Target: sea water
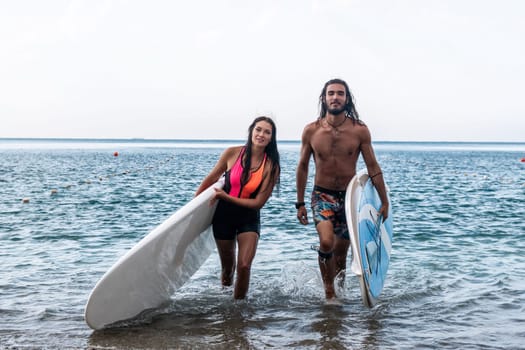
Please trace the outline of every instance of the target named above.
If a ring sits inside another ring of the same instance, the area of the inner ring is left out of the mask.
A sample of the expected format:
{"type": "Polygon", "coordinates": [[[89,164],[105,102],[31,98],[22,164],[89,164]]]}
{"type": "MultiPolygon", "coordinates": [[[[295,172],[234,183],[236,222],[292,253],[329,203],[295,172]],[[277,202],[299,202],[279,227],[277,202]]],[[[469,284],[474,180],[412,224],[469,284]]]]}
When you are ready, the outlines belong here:
{"type": "MultiPolygon", "coordinates": [[[[123,327],[99,331],[90,330],[82,317],[89,292],[114,262],[156,226],[190,200],[205,175],[209,172],[224,149],[241,141],[55,140],[0,140],[0,349],[67,349],[254,349],[277,348],[316,349],[525,349],[525,161],[525,144],[449,143],[375,143],[375,151],[390,189],[394,221],[394,239],[389,274],[377,306],[370,310],[362,305],[357,277],[348,272],[344,288],[339,288],[340,303],[336,306],[325,302],[316,253],[309,248],[319,241],[313,224],[301,226],[296,218],[295,171],[299,154],[299,142],[279,142],[282,169],[281,182],[262,211],[262,232],[252,269],[250,289],[246,301],[233,301],[231,289],[222,289],[219,281],[220,268],[215,251],[191,280],[174,295],[171,304],[123,327]]],[[[312,186],[313,165],[307,189],[307,200],[312,186]]]]}

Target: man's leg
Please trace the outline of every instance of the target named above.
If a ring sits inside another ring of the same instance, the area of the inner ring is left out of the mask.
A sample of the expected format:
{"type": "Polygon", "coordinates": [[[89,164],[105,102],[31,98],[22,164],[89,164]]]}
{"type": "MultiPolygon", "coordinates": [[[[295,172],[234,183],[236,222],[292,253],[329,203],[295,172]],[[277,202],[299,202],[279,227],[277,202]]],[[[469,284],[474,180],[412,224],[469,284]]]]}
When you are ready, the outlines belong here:
{"type": "Polygon", "coordinates": [[[335,274],[338,278],[339,285],[341,288],[344,286],[346,266],[347,262],[347,256],[350,245],[350,240],[346,239],[336,236],[335,241],[334,255],[335,265],[335,274]]]}
{"type": "Polygon", "coordinates": [[[334,280],[336,272],[336,264],[333,255],[334,251],[335,237],[333,230],[333,224],[329,221],[323,221],[318,223],[316,227],[318,232],[320,241],[319,252],[319,264],[325,290],[326,299],[332,299],[336,297],[334,286],[334,280]]]}

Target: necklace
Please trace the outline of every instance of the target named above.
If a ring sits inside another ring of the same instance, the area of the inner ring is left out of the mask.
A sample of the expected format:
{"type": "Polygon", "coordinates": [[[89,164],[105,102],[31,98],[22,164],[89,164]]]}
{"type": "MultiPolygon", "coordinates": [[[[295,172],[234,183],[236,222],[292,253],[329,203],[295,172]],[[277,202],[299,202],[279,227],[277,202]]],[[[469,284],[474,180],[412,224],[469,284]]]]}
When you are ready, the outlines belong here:
{"type": "Polygon", "coordinates": [[[346,122],[347,117],[345,116],[343,120],[343,121],[336,125],[333,124],[328,121],[328,119],[325,119],[328,125],[330,125],[333,129],[337,131],[338,126],[339,127],[346,122]]]}
{"type": "Polygon", "coordinates": [[[253,172],[257,170],[261,165],[263,160],[262,160],[258,162],[256,166],[252,166],[250,169],[251,172],[253,172]]]}
{"type": "MultiPolygon", "coordinates": [[[[250,171],[253,172],[257,170],[262,164],[264,160],[264,153],[262,157],[259,161],[259,159],[257,159],[256,164],[256,166],[252,166],[250,167],[250,171]]],[[[254,160],[252,157],[252,161],[254,160]]]]}

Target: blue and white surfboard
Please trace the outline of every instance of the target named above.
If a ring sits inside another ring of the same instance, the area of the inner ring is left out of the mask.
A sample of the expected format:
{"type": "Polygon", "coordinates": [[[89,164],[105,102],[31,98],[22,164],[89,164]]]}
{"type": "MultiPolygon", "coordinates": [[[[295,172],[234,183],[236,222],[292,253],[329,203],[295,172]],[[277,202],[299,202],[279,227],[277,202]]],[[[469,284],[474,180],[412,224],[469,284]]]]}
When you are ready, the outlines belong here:
{"type": "Polygon", "coordinates": [[[347,189],[345,201],[345,209],[350,235],[353,258],[351,268],[354,273],[359,277],[363,304],[368,307],[373,307],[377,302],[379,296],[383,289],[389,266],[393,235],[393,222],[390,204],[388,218],[384,221],[378,214],[381,204],[381,200],[366,171],[362,169],[350,182],[347,189]]]}

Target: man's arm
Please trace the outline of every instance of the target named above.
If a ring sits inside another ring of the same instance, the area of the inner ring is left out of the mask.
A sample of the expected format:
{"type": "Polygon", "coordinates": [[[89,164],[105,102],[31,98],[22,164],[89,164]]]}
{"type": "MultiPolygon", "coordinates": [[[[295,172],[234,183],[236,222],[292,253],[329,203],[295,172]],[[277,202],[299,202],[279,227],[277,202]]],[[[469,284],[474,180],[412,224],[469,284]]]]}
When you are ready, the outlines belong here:
{"type": "MultiPolygon", "coordinates": [[[[300,156],[296,172],[296,181],[297,203],[301,204],[305,202],[304,198],[305,194],[306,187],[308,174],[309,163],[312,152],[310,144],[310,135],[311,133],[308,126],[304,130],[302,136],[301,145],[300,156]]],[[[300,205],[297,209],[297,216],[300,222],[305,225],[308,223],[306,205],[300,205]]]]}
{"type": "Polygon", "coordinates": [[[367,130],[362,141],[361,146],[361,152],[368,171],[368,173],[378,193],[382,203],[379,213],[381,215],[383,215],[383,222],[388,217],[388,213],[389,203],[387,195],[386,187],[383,176],[381,168],[379,164],[376,159],[372,146],[370,134],[367,130]]]}

